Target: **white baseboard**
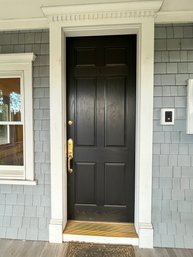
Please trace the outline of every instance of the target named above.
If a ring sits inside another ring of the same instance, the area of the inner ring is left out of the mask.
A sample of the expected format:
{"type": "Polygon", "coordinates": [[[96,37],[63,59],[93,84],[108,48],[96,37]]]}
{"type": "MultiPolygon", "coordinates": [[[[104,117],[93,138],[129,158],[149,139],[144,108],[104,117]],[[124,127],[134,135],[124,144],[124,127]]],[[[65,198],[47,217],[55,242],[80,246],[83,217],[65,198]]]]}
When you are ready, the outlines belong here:
{"type": "Polygon", "coordinates": [[[139,227],[139,233],[138,231],[139,239],[139,247],[142,248],[153,248],[153,229],[152,224],[141,223],[139,227]]]}
{"type": "Polygon", "coordinates": [[[63,241],[62,235],[63,233],[63,229],[62,220],[51,219],[49,226],[49,242],[52,243],[62,243],[63,241]]]}

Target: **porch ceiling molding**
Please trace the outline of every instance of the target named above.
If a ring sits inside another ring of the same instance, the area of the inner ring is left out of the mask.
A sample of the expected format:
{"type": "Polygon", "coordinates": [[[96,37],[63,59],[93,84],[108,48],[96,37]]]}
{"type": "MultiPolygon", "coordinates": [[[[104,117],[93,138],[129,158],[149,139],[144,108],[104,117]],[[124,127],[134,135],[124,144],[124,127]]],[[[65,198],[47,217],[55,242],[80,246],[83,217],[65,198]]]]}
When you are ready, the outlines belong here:
{"type": "Polygon", "coordinates": [[[44,18],[40,18],[22,19],[16,19],[0,20],[0,31],[4,31],[23,30],[45,29],[49,29],[49,23],[47,18],[45,16],[44,18]]]}
{"type": "Polygon", "coordinates": [[[93,4],[75,5],[57,6],[53,6],[41,7],[44,14],[51,22],[70,21],[74,22],[85,21],[100,20],[102,21],[108,19],[134,18],[155,17],[155,16],[162,6],[163,0],[159,1],[149,1],[127,2],[115,3],[93,4]],[[103,7],[101,10],[101,6],[103,7]]]}
{"type": "Polygon", "coordinates": [[[158,13],[155,19],[155,23],[160,24],[177,23],[186,23],[193,22],[193,11],[163,11],[158,13]]]}

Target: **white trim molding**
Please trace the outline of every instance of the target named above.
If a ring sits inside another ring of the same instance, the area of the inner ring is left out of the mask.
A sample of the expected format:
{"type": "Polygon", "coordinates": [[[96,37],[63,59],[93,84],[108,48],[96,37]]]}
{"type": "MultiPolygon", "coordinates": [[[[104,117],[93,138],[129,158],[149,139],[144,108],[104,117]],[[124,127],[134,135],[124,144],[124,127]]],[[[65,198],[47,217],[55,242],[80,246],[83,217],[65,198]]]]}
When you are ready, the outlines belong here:
{"type": "Polygon", "coordinates": [[[65,45],[64,36],[62,32],[62,28],[59,26],[53,26],[50,23],[50,130],[51,138],[50,136],[51,146],[51,221],[49,227],[49,238],[50,242],[61,243],[62,239],[63,228],[65,227],[67,219],[67,182],[66,159],[66,114],[65,105],[66,99],[65,92],[66,94],[65,75],[65,45]]]}
{"type": "Polygon", "coordinates": [[[150,17],[154,17],[162,5],[162,1],[140,1],[138,2],[134,1],[129,2],[110,3],[98,4],[90,4],[74,5],[70,5],[50,7],[42,7],[42,10],[45,16],[52,22],[57,21],[82,21],[95,20],[118,19],[125,18],[150,17]]]}
{"type": "Polygon", "coordinates": [[[121,24],[123,24],[124,19],[128,19],[150,17],[155,17],[155,23],[161,24],[174,23],[186,23],[193,22],[193,11],[161,11],[161,7],[163,3],[163,0],[146,1],[140,0],[142,1],[125,1],[117,3],[113,1],[112,3],[108,3],[78,4],[73,3],[73,0],[71,6],[69,3],[61,6],[46,6],[40,7],[42,10],[45,17],[34,18],[24,19],[10,19],[0,20],[0,31],[23,30],[45,29],[49,29],[49,22],[61,22],[65,21],[67,23],[74,21],[84,22],[93,21],[108,23],[108,20],[120,19],[122,20],[121,24]],[[101,5],[103,7],[101,10],[101,5]]]}
{"type": "Polygon", "coordinates": [[[152,194],[152,140],[153,118],[153,77],[154,73],[153,69],[154,65],[154,17],[156,13],[161,8],[162,1],[140,1],[140,5],[136,2],[75,6],[51,7],[42,7],[43,12],[50,21],[50,105],[51,147],[51,217],[49,235],[50,242],[61,243],[63,238],[65,241],[69,239],[60,235],[67,224],[67,180],[66,157],[66,98],[66,50],[65,37],[80,36],[108,35],[137,34],[137,67],[136,126],[136,147],[135,190],[135,227],[139,237],[138,243],[140,247],[149,248],[153,247],[153,228],[151,222],[152,194]],[[147,16],[146,10],[151,15],[147,16]],[[91,11],[95,9],[95,14],[91,11]]]}
{"type": "Polygon", "coordinates": [[[36,56],[32,53],[16,53],[12,54],[0,54],[0,65],[1,63],[3,64],[7,63],[11,64],[15,63],[19,64],[26,63],[30,63],[35,60],[36,56]]]}
{"type": "Polygon", "coordinates": [[[153,239],[152,241],[153,235],[153,228],[151,223],[147,224],[149,223],[140,223],[139,226],[139,246],[142,248],[147,248],[148,245],[148,248],[153,248],[153,239]]]}
{"type": "Polygon", "coordinates": [[[174,23],[188,23],[193,22],[193,11],[160,11],[157,15],[155,19],[155,23],[161,24],[174,23]]]}
{"type": "Polygon", "coordinates": [[[49,241],[55,243],[62,243],[63,239],[63,220],[61,219],[52,219],[50,220],[49,229],[49,241]]]}
{"type": "Polygon", "coordinates": [[[22,30],[26,30],[43,29],[47,29],[49,28],[49,24],[48,19],[44,18],[33,18],[29,19],[14,19],[16,20],[10,19],[4,20],[0,20],[0,31],[5,31],[22,30]]]}
{"type": "Polygon", "coordinates": [[[37,185],[37,181],[35,180],[31,181],[27,180],[0,180],[0,184],[4,184],[7,185],[5,184],[14,185],[29,185],[33,186],[37,185]]]}

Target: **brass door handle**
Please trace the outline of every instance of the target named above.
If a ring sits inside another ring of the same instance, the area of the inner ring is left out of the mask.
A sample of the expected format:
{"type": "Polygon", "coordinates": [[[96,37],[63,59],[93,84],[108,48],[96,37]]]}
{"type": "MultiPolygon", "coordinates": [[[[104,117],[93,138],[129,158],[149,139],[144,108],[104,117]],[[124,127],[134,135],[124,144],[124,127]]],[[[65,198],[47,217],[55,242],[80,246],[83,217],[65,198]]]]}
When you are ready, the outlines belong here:
{"type": "Polygon", "coordinates": [[[73,172],[73,169],[71,167],[71,162],[73,159],[73,141],[70,137],[70,139],[68,139],[68,163],[67,167],[68,165],[67,169],[68,167],[68,172],[71,173],[73,172]]]}
{"type": "Polygon", "coordinates": [[[73,159],[70,155],[68,158],[68,172],[71,173],[73,172],[73,169],[71,167],[71,160],[73,159]]]}

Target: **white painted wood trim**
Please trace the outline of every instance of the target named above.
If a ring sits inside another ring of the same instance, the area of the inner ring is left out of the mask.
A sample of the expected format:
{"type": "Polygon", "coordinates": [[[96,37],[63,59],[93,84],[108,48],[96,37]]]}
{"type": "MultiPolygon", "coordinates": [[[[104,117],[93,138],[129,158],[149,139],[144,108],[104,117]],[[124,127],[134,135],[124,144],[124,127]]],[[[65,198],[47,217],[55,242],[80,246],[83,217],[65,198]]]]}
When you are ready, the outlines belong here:
{"type": "Polygon", "coordinates": [[[25,163],[25,179],[33,181],[34,179],[34,150],[33,121],[33,104],[32,83],[32,61],[28,62],[30,63],[25,64],[23,81],[24,97],[24,108],[25,112],[24,117],[24,143],[25,163]]]}
{"type": "Polygon", "coordinates": [[[139,223],[139,235],[138,233],[139,239],[139,247],[142,248],[153,248],[153,228],[151,223],[147,224],[149,223],[139,223]]]}
{"type": "MultiPolygon", "coordinates": [[[[15,64],[26,63],[28,64],[35,60],[36,56],[32,53],[16,53],[12,54],[0,54],[0,65],[1,63],[6,64],[4,63],[15,64]]],[[[21,72],[20,70],[20,74],[22,74],[21,72]]],[[[15,70],[17,70],[16,68],[15,70]]],[[[13,71],[14,73],[14,70],[13,71]]],[[[17,73],[18,75],[18,72],[17,73]]]]}
{"type": "Polygon", "coordinates": [[[42,7],[42,10],[45,16],[49,18],[50,21],[57,21],[90,20],[104,20],[112,18],[116,18],[135,17],[147,17],[154,16],[158,11],[162,5],[163,1],[139,1],[141,2],[134,1],[128,2],[109,3],[97,4],[92,4],[72,5],[54,6],[42,7]]]}
{"type": "Polygon", "coordinates": [[[104,25],[92,26],[80,26],[78,30],[77,29],[77,28],[73,26],[65,27],[64,32],[66,37],[72,37],[87,36],[108,35],[120,35],[137,34],[138,30],[136,29],[136,25],[120,24],[116,24],[113,26],[106,25],[102,24],[104,25]]]}
{"type": "Polygon", "coordinates": [[[193,22],[193,11],[170,11],[172,12],[166,11],[158,12],[156,17],[155,19],[155,23],[159,24],[176,23],[188,23],[193,22]]]}
{"type": "Polygon", "coordinates": [[[64,76],[65,78],[65,46],[64,35],[61,26],[50,24],[50,119],[51,149],[51,220],[49,228],[49,238],[50,242],[61,243],[62,241],[62,235],[63,229],[67,221],[67,183],[66,160],[66,144],[65,146],[66,138],[66,122],[65,115],[66,117],[65,102],[65,90],[66,88],[64,76]]]}
{"type": "Polygon", "coordinates": [[[12,20],[14,19],[6,20],[0,20],[0,31],[22,30],[26,30],[43,29],[48,29],[49,27],[49,23],[47,18],[34,18],[30,19],[18,19],[12,20]]]}
{"type": "Polygon", "coordinates": [[[153,81],[154,73],[154,18],[145,19],[141,26],[138,36],[138,58],[137,81],[137,90],[136,133],[136,182],[135,191],[136,189],[135,198],[136,201],[135,206],[135,221],[136,227],[139,237],[139,246],[145,248],[153,248],[153,229],[151,224],[152,198],[152,152],[153,118],[153,91],[154,85],[153,81]],[[140,224],[148,224],[145,230],[149,233],[142,233],[144,227],[140,224]],[[148,241],[146,238],[148,235],[148,241]]]}
{"type": "Polygon", "coordinates": [[[1,120],[0,125],[23,125],[23,123],[19,121],[20,122],[15,121],[17,122],[12,122],[2,121],[1,120]]]}
{"type": "MultiPolygon", "coordinates": [[[[0,54],[0,77],[21,77],[21,93],[23,93],[23,104],[24,110],[22,111],[24,118],[22,123],[24,126],[24,133],[23,137],[24,143],[24,165],[22,169],[23,170],[23,174],[17,177],[14,173],[14,167],[7,166],[6,170],[10,168],[9,172],[13,171],[13,177],[9,176],[11,182],[11,178],[20,180],[25,179],[34,182],[34,153],[33,130],[33,106],[32,99],[33,101],[32,92],[32,61],[35,60],[35,55],[32,53],[26,53],[22,54],[0,54]]],[[[5,170],[5,166],[0,166],[1,171],[5,170]]],[[[6,176],[1,176],[4,178],[6,176]]],[[[7,180],[8,182],[8,176],[7,180]]]]}
{"type": "Polygon", "coordinates": [[[163,1],[143,1],[137,2],[135,1],[118,3],[100,4],[67,5],[59,6],[47,6],[41,8],[45,16],[44,18],[17,19],[0,20],[0,31],[21,30],[48,29],[49,29],[49,20],[56,21],[62,20],[66,20],[66,21],[79,19],[79,21],[83,19],[86,20],[90,20],[94,19],[98,20],[99,15],[102,21],[109,19],[117,17],[118,18],[124,19],[124,17],[130,18],[143,17],[147,17],[156,15],[155,23],[159,24],[176,23],[186,23],[193,22],[193,11],[159,11],[163,2],[163,1]],[[101,11],[100,7],[102,4],[104,8],[102,13],[98,13],[101,11]],[[81,12],[82,16],[77,16],[81,12]],[[111,7],[111,9],[108,8],[111,7]],[[122,11],[125,10],[125,12],[122,11]]]}
{"type": "MultiPolygon", "coordinates": [[[[139,238],[139,246],[149,248],[153,247],[153,230],[151,222],[152,192],[152,157],[153,103],[153,78],[154,48],[154,17],[120,17],[116,14],[106,18],[99,16],[92,15],[87,19],[73,18],[69,20],[65,20],[58,18],[51,19],[50,26],[50,74],[51,78],[50,93],[51,123],[51,218],[49,234],[50,242],[61,242],[62,238],[61,232],[64,228],[67,221],[67,180],[66,157],[65,148],[66,150],[66,113],[65,109],[66,103],[66,90],[65,61],[65,54],[66,50],[65,45],[64,36],[75,36],[104,35],[137,34],[138,41],[137,60],[137,88],[136,119],[136,165],[135,218],[135,225],[139,238]],[[59,221],[60,224],[52,221],[59,221]]],[[[103,4],[100,4],[101,12],[103,11],[103,4]]]]}
{"type": "Polygon", "coordinates": [[[49,229],[49,241],[53,243],[62,243],[63,241],[63,220],[61,219],[52,219],[50,220],[49,229]]]}
{"type": "Polygon", "coordinates": [[[6,179],[4,180],[0,179],[0,184],[4,184],[15,185],[35,185],[33,186],[37,185],[37,181],[35,180],[31,181],[25,180],[6,180],[6,179]]]}
{"type": "Polygon", "coordinates": [[[63,234],[63,242],[69,242],[73,241],[94,243],[107,244],[116,244],[131,245],[138,246],[139,244],[139,239],[137,238],[119,237],[113,237],[97,236],[93,236],[77,235],[67,234],[63,234]]]}
{"type": "Polygon", "coordinates": [[[155,0],[153,1],[131,1],[123,2],[101,3],[103,4],[99,3],[77,4],[64,4],[61,6],[48,6],[42,7],[42,10],[46,17],[60,14],[69,13],[74,13],[78,12],[79,14],[83,12],[94,12],[92,11],[98,12],[105,11],[103,12],[110,11],[116,11],[133,10],[137,11],[138,10],[143,10],[141,11],[148,10],[157,12],[160,8],[163,2],[162,0],[155,0]]]}

